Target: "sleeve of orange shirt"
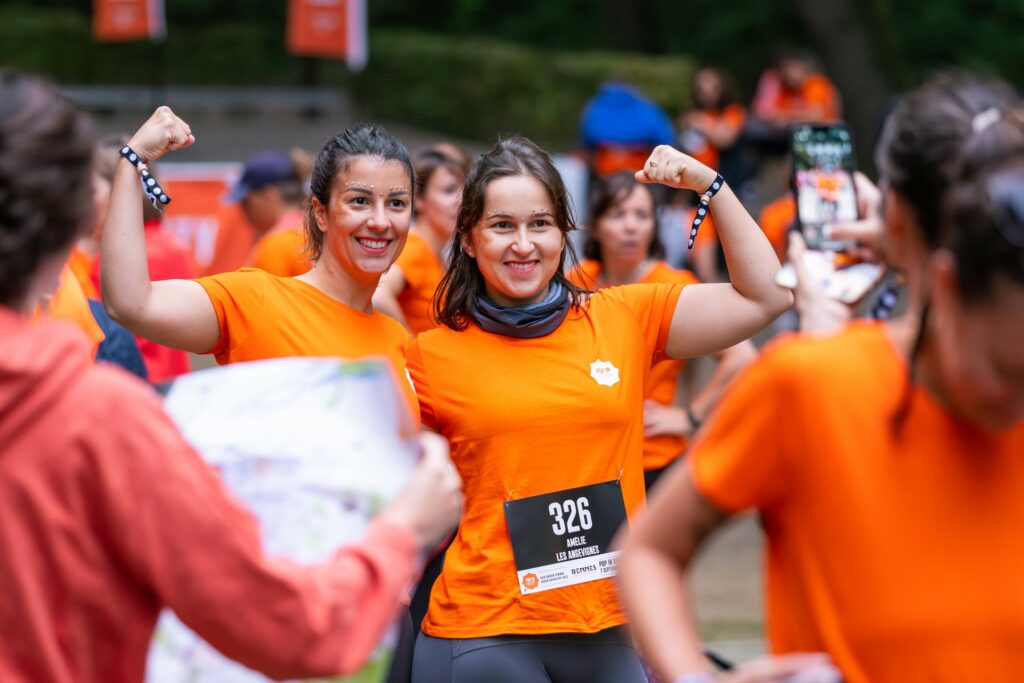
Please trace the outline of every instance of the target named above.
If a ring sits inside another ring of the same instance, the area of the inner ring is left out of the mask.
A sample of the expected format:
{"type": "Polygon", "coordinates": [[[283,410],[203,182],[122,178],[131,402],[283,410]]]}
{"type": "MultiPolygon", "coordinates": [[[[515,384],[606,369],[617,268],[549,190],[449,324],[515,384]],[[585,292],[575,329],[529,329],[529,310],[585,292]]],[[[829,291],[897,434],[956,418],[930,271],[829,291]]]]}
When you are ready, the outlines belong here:
{"type": "Polygon", "coordinates": [[[791,418],[787,413],[795,390],[782,360],[787,354],[784,341],[770,349],[739,378],[716,409],[713,417],[696,443],[692,446],[687,460],[697,489],[712,504],[724,512],[735,513],[754,507],[768,507],[780,501],[793,481],[793,472],[786,455],[792,451],[791,418]]]}
{"type": "Polygon", "coordinates": [[[421,424],[429,429],[439,430],[438,422],[434,410],[433,403],[419,346],[417,341],[413,340],[406,348],[406,356],[407,370],[419,403],[421,424]]]}
{"type": "Polygon", "coordinates": [[[217,344],[208,353],[218,355],[235,348],[244,342],[262,310],[265,294],[263,277],[258,272],[250,270],[241,270],[200,278],[196,280],[205,290],[213,305],[217,316],[220,329],[220,337],[217,344]]]}
{"type": "Polygon", "coordinates": [[[263,555],[258,523],[225,489],[216,474],[184,441],[149,389],[119,385],[116,391],[106,391],[110,411],[121,416],[118,429],[96,437],[108,443],[92,460],[98,482],[96,500],[114,552],[129,570],[190,627],[225,655],[274,678],[303,678],[350,672],[361,666],[397,612],[406,586],[415,574],[417,547],[409,531],[385,522],[373,522],[361,543],[339,550],[331,560],[319,566],[304,566],[263,555]]]}
{"type": "Polygon", "coordinates": [[[647,342],[647,349],[655,362],[668,359],[664,352],[677,301],[684,285],[659,283],[655,284],[636,284],[609,288],[601,291],[609,296],[617,298],[626,304],[638,318],[638,322],[647,342]]]}

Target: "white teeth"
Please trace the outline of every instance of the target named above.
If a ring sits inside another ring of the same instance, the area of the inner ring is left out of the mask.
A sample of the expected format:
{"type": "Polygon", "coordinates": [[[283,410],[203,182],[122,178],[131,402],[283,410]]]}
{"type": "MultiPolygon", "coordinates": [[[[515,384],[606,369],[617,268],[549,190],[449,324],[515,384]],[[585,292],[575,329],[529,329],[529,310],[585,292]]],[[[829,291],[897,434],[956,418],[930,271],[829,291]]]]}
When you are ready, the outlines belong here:
{"type": "Polygon", "coordinates": [[[374,240],[357,238],[358,241],[365,246],[372,249],[380,249],[385,248],[388,244],[388,240],[374,240]]]}
{"type": "Polygon", "coordinates": [[[533,262],[524,264],[520,263],[512,263],[506,264],[514,270],[523,271],[529,270],[536,264],[532,263],[533,262]]]}

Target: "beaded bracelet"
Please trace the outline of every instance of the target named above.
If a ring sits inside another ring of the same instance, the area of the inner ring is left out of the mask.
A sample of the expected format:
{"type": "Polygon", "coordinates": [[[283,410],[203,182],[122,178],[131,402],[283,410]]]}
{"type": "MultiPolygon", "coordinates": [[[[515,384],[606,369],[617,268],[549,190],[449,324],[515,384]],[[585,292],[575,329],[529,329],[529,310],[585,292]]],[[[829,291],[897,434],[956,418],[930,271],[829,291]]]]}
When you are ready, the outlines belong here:
{"type": "Polygon", "coordinates": [[[692,249],[700,226],[709,210],[709,204],[710,200],[721,188],[725,182],[721,174],[717,174],[715,179],[707,190],[701,194],[691,227],[688,245],[688,249],[692,249]]]}
{"type": "Polygon", "coordinates": [[[163,190],[149,171],[147,165],[136,152],[126,145],[119,150],[120,155],[129,161],[139,172],[143,190],[154,207],[161,212],[165,210],[166,205],[170,203],[171,199],[163,190]]]}

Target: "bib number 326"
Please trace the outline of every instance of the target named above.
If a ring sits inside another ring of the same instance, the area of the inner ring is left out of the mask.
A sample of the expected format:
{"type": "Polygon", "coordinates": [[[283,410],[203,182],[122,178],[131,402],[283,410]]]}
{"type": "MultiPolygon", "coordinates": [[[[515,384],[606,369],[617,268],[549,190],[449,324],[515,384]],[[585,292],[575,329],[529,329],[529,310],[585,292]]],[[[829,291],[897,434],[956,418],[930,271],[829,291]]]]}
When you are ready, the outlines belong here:
{"type": "Polygon", "coordinates": [[[615,576],[618,552],[608,550],[614,535],[626,519],[623,497],[617,480],[505,502],[505,515],[513,550],[521,594],[528,594],[615,576]]]}

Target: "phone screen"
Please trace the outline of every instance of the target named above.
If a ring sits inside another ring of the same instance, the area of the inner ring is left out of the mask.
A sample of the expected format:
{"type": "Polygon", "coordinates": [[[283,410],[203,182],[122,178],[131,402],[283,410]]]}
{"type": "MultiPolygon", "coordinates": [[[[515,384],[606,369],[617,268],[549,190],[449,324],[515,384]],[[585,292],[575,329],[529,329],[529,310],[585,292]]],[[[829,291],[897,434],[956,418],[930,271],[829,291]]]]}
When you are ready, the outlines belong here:
{"type": "Polygon", "coordinates": [[[857,220],[857,203],[853,177],[855,166],[852,136],[843,124],[798,124],[792,128],[791,143],[797,210],[800,227],[809,248],[817,250],[843,250],[846,245],[822,237],[821,227],[829,223],[857,220]]]}

